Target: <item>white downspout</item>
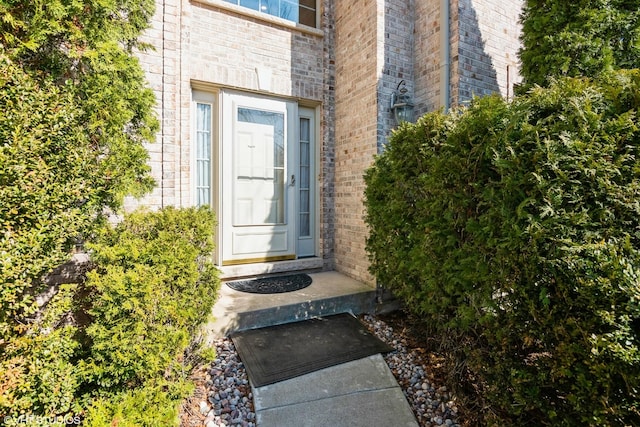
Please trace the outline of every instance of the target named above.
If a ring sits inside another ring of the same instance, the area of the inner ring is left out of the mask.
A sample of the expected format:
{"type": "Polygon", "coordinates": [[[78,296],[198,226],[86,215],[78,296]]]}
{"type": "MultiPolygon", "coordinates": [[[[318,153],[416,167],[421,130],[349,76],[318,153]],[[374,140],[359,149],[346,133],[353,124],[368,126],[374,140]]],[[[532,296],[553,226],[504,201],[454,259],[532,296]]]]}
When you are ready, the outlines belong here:
{"type": "Polygon", "coordinates": [[[441,51],[440,82],[440,104],[446,114],[450,108],[450,85],[451,57],[450,24],[450,0],[441,0],[440,13],[440,37],[441,51]]]}

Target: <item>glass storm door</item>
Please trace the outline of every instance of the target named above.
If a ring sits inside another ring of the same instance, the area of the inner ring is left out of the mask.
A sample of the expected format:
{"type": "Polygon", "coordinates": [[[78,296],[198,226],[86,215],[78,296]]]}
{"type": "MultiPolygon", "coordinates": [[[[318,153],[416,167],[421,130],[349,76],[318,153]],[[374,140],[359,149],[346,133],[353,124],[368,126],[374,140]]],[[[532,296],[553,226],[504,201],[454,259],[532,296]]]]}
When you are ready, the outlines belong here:
{"type": "Polygon", "coordinates": [[[295,133],[296,126],[294,121],[296,105],[288,102],[228,93],[223,94],[223,131],[222,154],[223,181],[222,190],[222,214],[221,223],[223,232],[222,251],[224,264],[233,264],[292,259],[296,257],[296,229],[295,156],[296,150],[289,147],[288,141],[295,133]]]}

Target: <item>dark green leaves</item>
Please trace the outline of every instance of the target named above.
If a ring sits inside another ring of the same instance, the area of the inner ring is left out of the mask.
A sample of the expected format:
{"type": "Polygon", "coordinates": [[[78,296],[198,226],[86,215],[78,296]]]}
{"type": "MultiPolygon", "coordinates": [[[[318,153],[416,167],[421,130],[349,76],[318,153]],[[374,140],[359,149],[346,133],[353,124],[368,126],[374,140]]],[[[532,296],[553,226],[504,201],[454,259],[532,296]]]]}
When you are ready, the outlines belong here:
{"type": "Polygon", "coordinates": [[[135,40],[146,27],[153,10],[154,1],[103,0],[83,1],[41,0],[31,1],[1,0],[0,5],[0,199],[0,283],[0,333],[4,334],[17,325],[24,325],[33,311],[32,296],[40,292],[40,277],[67,257],[71,242],[81,236],[89,236],[107,208],[118,211],[126,194],[142,195],[154,186],[146,162],[148,155],[143,143],[152,141],[158,125],[152,110],[155,99],[146,83],[143,72],[131,50],[136,44],[135,40]]]}
{"type": "MultiPolygon", "coordinates": [[[[127,215],[117,227],[106,226],[92,245],[95,267],[85,283],[61,285],[38,318],[30,323],[27,332],[21,335],[3,335],[0,363],[0,411],[16,426],[19,414],[28,414],[43,420],[37,425],[54,426],[44,418],[79,418],[84,425],[177,426],[177,407],[189,390],[188,378],[197,344],[187,350],[198,334],[198,326],[206,320],[217,295],[219,280],[212,262],[214,214],[206,208],[180,210],[168,208],[157,212],[139,212],[127,215]]],[[[5,302],[7,293],[3,286],[5,302]]]]}
{"type": "Polygon", "coordinates": [[[509,104],[497,97],[474,100],[470,106],[448,117],[433,112],[394,133],[387,148],[366,174],[366,218],[371,230],[367,243],[372,271],[381,283],[403,298],[410,309],[425,318],[434,331],[448,340],[452,330],[466,337],[457,342],[459,363],[465,363],[484,386],[483,393],[497,414],[510,417],[507,425],[635,425],[640,419],[637,409],[640,386],[640,171],[640,131],[636,120],[640,97],[640,71],[606,73],[596,80],[569,78],[554,79],[548,88],[537,87],[509,104]]]}
{"type": "Polygon", "coordinates": [[[521,71],[526,85],[548,85],[549,78],[563,76],[585,76],[594,77],[604,72],[616,69],[635,68],[640,62],[640,11],[637,2],[618,0],[579,0],[575,1],[555,0],[527,0],[521,18],[523,29],[521,38],[523,46],[520,52],[522,67],[521,71]]]}

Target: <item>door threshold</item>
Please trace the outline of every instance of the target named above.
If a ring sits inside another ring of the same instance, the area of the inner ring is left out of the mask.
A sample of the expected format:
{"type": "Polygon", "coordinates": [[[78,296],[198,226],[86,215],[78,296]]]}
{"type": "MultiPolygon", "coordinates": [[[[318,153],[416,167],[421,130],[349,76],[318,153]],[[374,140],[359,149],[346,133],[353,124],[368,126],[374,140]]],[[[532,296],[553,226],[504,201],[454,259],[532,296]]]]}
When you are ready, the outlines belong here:
{"type": "Polygon", "coordinates": [[[323,268],[324,264],[324,260],[319,257],[308,257],[300,259],[284,261],[264,262],[249,264],[229,265],[217,266],[221,273],[220,276],[222,280],[229,280],[238,278],[249,277],[279,273],[284,273],[307,270],[318,270],[323,268]]]}
{"type": "Polygon", "coordinates": [[[282,256],[278,256],[255,258],[249,258],[233,260],[223,261],[222,264],[224,266],[244,264],[250,264],[263,263],[277,261],[292,260],[296,259],[295,255],[284,255],[282,256]]]}

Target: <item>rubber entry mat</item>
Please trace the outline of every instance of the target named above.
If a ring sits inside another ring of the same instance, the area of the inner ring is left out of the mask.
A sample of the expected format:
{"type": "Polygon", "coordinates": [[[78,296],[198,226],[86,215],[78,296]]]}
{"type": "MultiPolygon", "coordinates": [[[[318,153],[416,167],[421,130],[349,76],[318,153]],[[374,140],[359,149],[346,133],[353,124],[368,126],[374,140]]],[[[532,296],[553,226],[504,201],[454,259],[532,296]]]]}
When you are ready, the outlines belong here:
{"type": "Polygon", "coordinates": [[[278,276],[236,281],[226,283],[229,287],[237,291],[251,293],[263,294],[291,292],[302,289],[309,286],[312,282],[312,278],[306,274],[293,274],[295,275],[278,276]]]}
{"type": "Polygon", "coordinates": [[[338,314],[304,321],[232,333],[231,338],[252,382],[255,387],[260,387],[289,379],[325,368],[376,354],[394,350],[369,332],[363,324],[351,314],[338,314]]]}

